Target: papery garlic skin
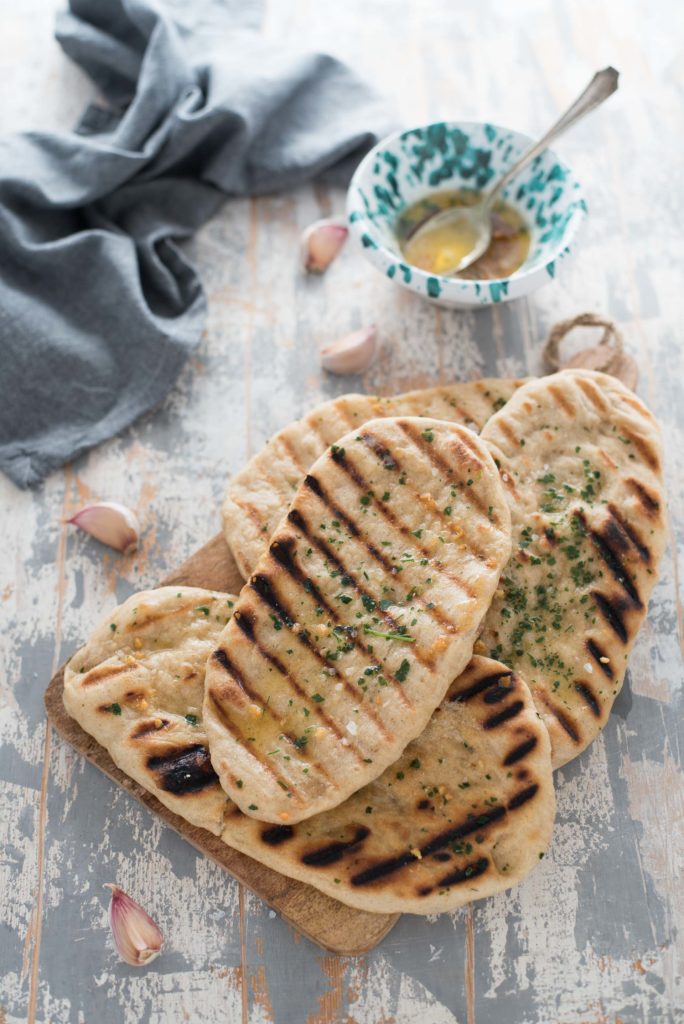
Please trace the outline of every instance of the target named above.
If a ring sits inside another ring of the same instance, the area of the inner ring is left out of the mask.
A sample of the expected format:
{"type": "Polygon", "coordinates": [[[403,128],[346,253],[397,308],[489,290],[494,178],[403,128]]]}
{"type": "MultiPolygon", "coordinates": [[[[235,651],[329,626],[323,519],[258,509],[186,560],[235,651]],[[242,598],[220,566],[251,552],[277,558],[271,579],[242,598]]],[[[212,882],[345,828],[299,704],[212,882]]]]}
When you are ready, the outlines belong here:
{"type": "Polygon", "coordinates": [[[376,356],[378,347],[376,327],[371,326],[354,331],[336,340],[323,348],[320,355],[322,367],[329,372],[337,374],[347,374],[363,372],[369,366],[376,356]]]}
{"type": "Polygon", "coordinates": [[[136,514],[127,507],[117,503],[101,502],[84,506],[65,522],[77,526],[101,542],[125,554],[129,554],[136,549],[140,534],[140,525],[136,514]]]}
{"type": "Polygon", "coordinates": [[[303,268],[310,273],[323,273],[338,254],[347,239],[349,231],[343,219],[322,219],[313,223],[303,232],[301,240],[301,257],[303,268]]]}
{"type": "Polygon", "coordinates": [[[104,886],[111,889],[112,895],[109,907],[109,921],[116,949],[122,959],[133,967],[145,966],[158,956],[163,944],[163,937],[157,925],[141,906],[115,884],[108,884],[104,886]]]}

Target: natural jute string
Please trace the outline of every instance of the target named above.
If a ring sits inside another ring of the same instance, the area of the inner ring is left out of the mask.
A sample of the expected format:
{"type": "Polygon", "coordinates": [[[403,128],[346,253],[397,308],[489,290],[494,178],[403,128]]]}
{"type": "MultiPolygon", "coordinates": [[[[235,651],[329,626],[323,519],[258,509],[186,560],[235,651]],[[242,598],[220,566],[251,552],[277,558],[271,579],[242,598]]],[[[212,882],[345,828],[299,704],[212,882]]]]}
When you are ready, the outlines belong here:
{"type": "Polygon", "coordinates": [[[595,326],[604,328],[602,336],[598,342],[598,346],[605,346],[605,362],[595,368],[603,372],[610,373],[617,368],[618,361],[623,352],[623,338],[617,326],[613,320],[598,314],[587,312],[557,323],[551,330],[544,346],[542,356],[545,367],[549,372],[555,372],[561,367],[559,350],[561,343],[567,334],[577,326],[595,326]]]}

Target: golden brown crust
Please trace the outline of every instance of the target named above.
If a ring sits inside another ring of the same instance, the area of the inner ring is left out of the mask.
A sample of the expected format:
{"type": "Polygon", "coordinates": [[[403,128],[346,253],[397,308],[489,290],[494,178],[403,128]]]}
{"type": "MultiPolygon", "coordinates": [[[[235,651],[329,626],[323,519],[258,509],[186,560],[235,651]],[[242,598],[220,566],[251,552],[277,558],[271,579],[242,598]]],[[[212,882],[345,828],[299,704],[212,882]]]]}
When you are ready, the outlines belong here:
{"type": "Polygon", "coordinates": [[[350,906],[378,912],[439,913],[511,887],[528,874],[548,849],[555,810],[548,732],[540,720],[525,682],[504,665],[476,656],[452,686],[424,731],[381,776],[338,806],[295,825],[275,825],[259,822],[238,813],[227,818],[223,841],[289,876],[306,881],[350,906]]]}
{"type": "Polygon", "coordinates": [[[103,620],[86,645],[73,655],[64,671],[64,702],[67,712],[108,750],[116,764],[157,796],[162,803],[191,822],[219,835],[223,827],[226,798],[210,763],[202,726],[205,664],[237,601],[233,596],[191,587],[165,587],[133,595],[103,620]]]}
{"type": "Polygon", "coordinates": [[[645,614],[665,542],[664,493],[660,438],[657,422],[637,397],[614,378],[594,371],[575,369],[525,384],[481,432],[500,465],[513,519],[513,555],[503,574],[501,588],[487,616],[481,639],[486,651],[523,673],[551,735],[554,766],[562,765],[581,752],[603,728],[623,681],[628,655],[645,614]]]}
{"type": "Polygon", "coordinates": [[[501,408],[523,381],[500,379],[483,379],[476,381],[418,390],[384,398],[355,394],[345,395],[318,406],[303,418],[290,424],[276,434],[229,482],[222,509],[224,534],[245,580],[250,575],[309,467],[339,437],[370,419],[403,415],[429,417],[462,424],[478,433],[490,416],[501,408]]]}
{"type": "MultiPolygon", "coordinates": [[[[131,609],[151,601],[158,606],[176,601],[174,592],[137,594],[106,619],[89,644],[74,656],[65,705],[129,775],[176,813],[219,836],[229,845],[284,874],[308,882],[347,905],[367,910],[424,914],[449,910],[512,886],[532,870],[549,845],[554,812],[549,740],[523,681],[503,665],[476,656],[451,687],[422,734],[404,752],[399,762],[340,806],[292,826],[267,824],[243,815],[224,793],[211,766],[204,724],[196,709],[197,687],[203,688],[203,663],[194,613],[197,596],[220,612],[231,597],[186,589],[187,613],[177,616],[176,654],[186,663],[186,673],[167,673],[164,662],[136,652],[146,670],[131,668],[134,677],[96,696],[97,685],[83,691],[81,666],[94,665],[104,644],[108,658],[125,662],[131,652],[131,609]],[[118,698],[123,714],[97,713],[98,704],[118,698]],[[123,628],[108,637],[110,621],[123,628]],[[155,692],[154,707],[141,703],[155,692]],[[183,712],[191,715],[192,726],[184,720],[183,712]],[[83,699],[91,712],[84,715],[83,699]]],[[[214,617],[205,619],[203,641],[221,628],[214,617]]]]}
{"type": "Polygon", "coordinates": [[[476,435],[459,425],[436,420],[402,417],[370,421],[340,439],[315,463],[245,589],[207,669],[205,715],[213,763],[226,791],[244,811],[269,822],[295,822],[336,804],[383,771],[423,727],[451,681],[467,663],[480,624],[509,553],[508,510],[496,467],[476,435]]]}

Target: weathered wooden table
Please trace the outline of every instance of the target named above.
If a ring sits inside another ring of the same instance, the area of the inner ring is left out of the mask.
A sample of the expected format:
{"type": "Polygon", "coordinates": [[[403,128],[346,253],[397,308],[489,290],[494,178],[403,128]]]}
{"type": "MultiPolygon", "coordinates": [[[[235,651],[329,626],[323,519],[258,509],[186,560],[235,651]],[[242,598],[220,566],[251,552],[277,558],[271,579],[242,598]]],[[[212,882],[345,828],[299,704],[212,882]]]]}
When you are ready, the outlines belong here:
{"type": "MultiPolygon", "coordinates": [[[[313,218],[343,209],[343,195],[317,187],[257,201],[230,202],[190,245],[210,295],[210,316],[201,346],[162,408],[29,494],[0,479],[3,556],[0,560],[2,796],[0,830],[0,1022],[238,1022],[394,1024],[576,1024],[684,1020],[682,927],[684,826],[680,740],[683,623],[676,545],[684,540],[684,408],[682,184],[682,6],[638,0],[428,4],[417,0],[347,0],[341,4],[270,0],[261,29],[275,38],[296,38],[346,57],[394,98],[405,124],[443,117],[484,118],[532,132],[542,129],[597,68],[611,62],[624,72],[618,97],[558,146],[586,185],[591,216],[575,258],[559,278],[531,299],[475,314],[435,310],[372,273],[350,248],[322,280],[305,280],[297,270],[298,233],[313,218]],[[433,920],[404,917],[381,945],[362,959],[328,957],[296,935],[259,901],[191,849],[46,730],[42,697],[47,678],[105,610],[137,588],[153,584],[216,531],[223,481],[276,429],[325,397],[355,388],[379,392],[488,374],[517,375],[538,372],[540,344],[552,322],[587,309],[608,313],[619,321],[641,370],[640,393],[660,417],[665,433],[672,533],[647,623],[633,653],[629,678],[602,739],[557,776],[559,808],[552,852],[529,881],[505,895],[433,920]],[[104,883],[115,879],[140,899],[166,928],[167,950],[148,970],[137,971],[117,961],[108,936],[104,883]],[[94,495],[136,506],[146,526],[140,555],[124,560],[60,524],[60,518],[94,495]],[[318,370],[318,345],[369,321],[377,324],[384,343],[381,358],[363,379],[331,379],[318,370]]],[[[3,11],[0,35],[0,130],[68,128],[93,91],[52,42],[53,0],[28,0],[3,11]]],[[[218,10],[208,3],[202,15],[211,22],[218,10]]],[[[189,5],[173,4],[184,19],[189,5]]]]}

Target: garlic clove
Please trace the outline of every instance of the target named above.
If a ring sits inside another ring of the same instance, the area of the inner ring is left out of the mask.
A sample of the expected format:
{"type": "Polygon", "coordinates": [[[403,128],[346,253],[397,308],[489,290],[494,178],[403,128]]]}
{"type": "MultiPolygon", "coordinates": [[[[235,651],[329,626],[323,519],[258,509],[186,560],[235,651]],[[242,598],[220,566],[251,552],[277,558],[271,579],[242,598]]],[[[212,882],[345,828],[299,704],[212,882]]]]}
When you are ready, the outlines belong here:
{"type": "Polygon", "coordinates": [[[140,532],[140,525],[136,514],[127,507],[117,503],[101,502],[84,506],[70,518],[63,521],[77,526],[101,542],[127,555],[137,548],[140,532]]]}
{"type": "Polygon", "coordinates": [[[343,219],[323,219],[313,223],[303,232],[301,240],[301,258],[304,269],[310,273],[323,273],[337,255],[347,238],[349,231],[343,219]]]}
{"type": "Polygon", "coordinates": [[[144,966],[152,961],[160,953],[163,943],[163,937],[157,925],[141,906],[115,884],[108,884],[104,887],[111,889],[112,895],[109,907],[109,921],[116,949],[123,960],[132,966],[144,966]]]}
{"type": "Polygon", "coordinates": [[[377,354],[377,332],[375,326],[359,329],[343,336],[321,349],[321,364],[324,369],[334,374],[347,374],[363,372],[371,363],[377,354]]]}

